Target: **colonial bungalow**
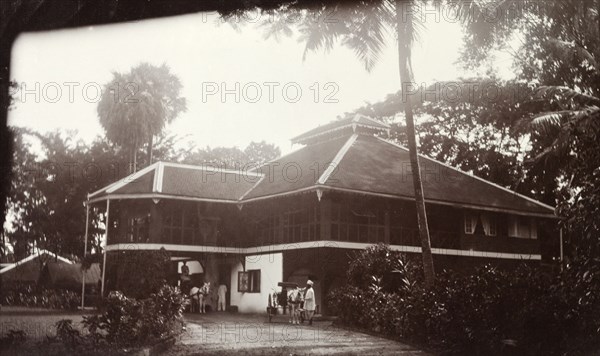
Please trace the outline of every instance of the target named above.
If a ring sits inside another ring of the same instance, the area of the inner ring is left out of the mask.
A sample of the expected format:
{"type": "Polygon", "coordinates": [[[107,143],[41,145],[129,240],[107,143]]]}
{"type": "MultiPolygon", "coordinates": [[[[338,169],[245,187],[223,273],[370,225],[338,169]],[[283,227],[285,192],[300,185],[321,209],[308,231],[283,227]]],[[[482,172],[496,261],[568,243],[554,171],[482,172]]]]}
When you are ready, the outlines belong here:
{"type": "MultiPolygon", "coordinates": [[[[105,262],[122,250],[147,250],[166,249],[173,256],[172,282],[176,284],[183,260],[194,262],[192,277],[194,283],[211,282],[214,293],[218,284],[228,285],[227,305],[236,306],[240,312],[264,312],[270,294],[281,280],[306,284],[307,279],[314,280],[317,303],[324,313],[324,294],[342,282],[351,252],[381,242],[407,254],[418,255],[421,251],[419,240],[409,156],[406,148],[379,137],[389,126],[365,116],[356,115],[321,126],[294,138],[292,143],[304,145],[301,149],[267,163],[230,170],[217,167],[158,162],[89,195],[88,207],[95,204],[106,210],[108,222],[105,262]]],[[[512,264],[525,261],[533,264],[553,257],[555,251],[544,246],[557,246],[558,235],[552,207],[421,155],[420,159],[434,259],[437,268],[469,268],[482,263],[512,264]]],[[[104,269],[109,290],[114,271],[104,269]]],[[[215,309],[216,293],[208,301],[215,309]]]]}

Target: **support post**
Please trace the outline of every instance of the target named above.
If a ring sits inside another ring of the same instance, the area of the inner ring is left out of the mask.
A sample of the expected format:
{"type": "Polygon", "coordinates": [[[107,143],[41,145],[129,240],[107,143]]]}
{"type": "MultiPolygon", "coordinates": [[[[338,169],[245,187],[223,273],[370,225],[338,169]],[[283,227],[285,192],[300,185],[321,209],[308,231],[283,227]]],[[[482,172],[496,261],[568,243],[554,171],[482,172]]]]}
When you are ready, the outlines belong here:
{"type": "Polygon", "coordinates": [[[562,226],[559,231],[560,247],[560,268],[562,272],[564,268],[564,260],[563,241],[563,231],[562,226]]]}
{"type": "Polygon", "coordinates": [[[103,260],[102,277],[101,292],[101,296],[104,297],[105,283],[106,265],[107,253],[106,249],[107,249],[109,233],[109,225],[110,201],[111,200],[107,199],[106,214],[106,220],[105,243],[103,260]]]}
{"type": "MultiPolygon", "coordinates": [[[[87,243],[89,227],[89,197],[85,204],[86,208],[86,221],[84,239],[84,250],[83,255],[84,259],[85,259],[87,252],[87,243]]],[[[82,268],[82,284],[81,303],[81,307],[82,311],[84,309],[85,287],[85,272],[82,268]]],[[[83,267],[83,262],[81,266],[81,267],[83,267]]]]}

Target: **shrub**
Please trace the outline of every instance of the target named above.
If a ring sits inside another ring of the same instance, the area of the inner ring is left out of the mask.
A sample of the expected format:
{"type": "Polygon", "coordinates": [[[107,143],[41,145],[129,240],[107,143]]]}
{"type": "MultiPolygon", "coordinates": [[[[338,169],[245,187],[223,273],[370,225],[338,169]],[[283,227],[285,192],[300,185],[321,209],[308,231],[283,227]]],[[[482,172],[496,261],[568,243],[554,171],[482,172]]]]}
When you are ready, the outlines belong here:
{"type": "Polygon", "coordinates": [[[420,282],[421,272],[404,263],[402,288],[390,293],[381,287],[381,275],[386,267],[392,265],[397,269],[399,265],[385,247],[377,246],[365,251],[350,263],[346,285],[330,292],[327,299],[332,309],[344,323],[395,337],[401,337],[430,345],[451,354],[522,354],[526,355],[580,353],[596,349],[600,346],[600,264],[581,263],[572,265],[559,275],[549,275],[538,269],[523,266],[510,271],[502,271],[490,266],[479,267],[471,275],[462,275],[444,271],[438,274],[435,286],[427,290],[420,282]]]}
{"type": "Polygon", "coordinates": [[[56,329],[56,338],[58,339],[66,346],[70,349],[77,349],[82,342],[82,338],[80,332],[72,326],[72,320],[68,319],[63,319],[58,321],[55,325],[56,329]]]}
{"type": "Polygon", "coordinates": [[[111,292],[102,307],[102,312],[97,315],[84,317],[83,323],[94,343],[98,344],[105,343],[112,345],[125,346],[140,345],[173,335],[179,331],[178,323],[181,323],[182,314],[187,302],[186,298],[174,287],[165,285],[156,293],[152,294],[149,298],[141,300],[129,298],[120,292],[111,292]]]}
{"type": "MultiPolygon", "coordinates": [[[[356,252],[351,258],[351,262],[346,275],[348,283],[359,288],[367,288],[377,279],[382,279],[386,273],[394,271],[406,276],[407,268],[406,257],[399,252],[391,250],[387,245],[381,244],[371,246],[360,252],[356,252]]],[[[406,281],[408,287],[409,282],[406,281]]]]}
{"type": "Polygon", "coordinates": [[[391,250],[388,245],[378,244],[356,253],[352,258],[346,274],[347,284],[330,292],[327,297],[328,307],[343,320],[348,323],[388,334],[395,332],[397,320],[392,312],[398,308],[389,301],[393,299],[399,303],[403,303],[403,299],[408,291],[415,287],[421,271],[412,264],[407,262],[406,256],[399,252],[391,250]],[[394,294],[387,291],[385,278],[389,276],[389,272],[395,272],[394,282],[397,282],[394,294]],[[387,315],[383,319],[382,315],[387,315]]]}
{"type": "Polygon", "coordinates": [[[170,286],[163,286],[158,292],[154,294],[147,300],[144,308],[145,312],[144,316],[148,319],[147,322],[150,327],[150,331],[151,335],[160,338],[170,335],[176,327],[183,317],[183,312],[189,300],[180,293],[178,289],[170,286]]]}
{"type": "Polygon", "coordinates": [[[29,284],[16,283],[5,286],[1,289],[0,304],[5,305],[17,306],[36,307],[54,309],[75,310],[81,304],[80,295],[72,291],[63,289],[49,289],[29,284]]]}

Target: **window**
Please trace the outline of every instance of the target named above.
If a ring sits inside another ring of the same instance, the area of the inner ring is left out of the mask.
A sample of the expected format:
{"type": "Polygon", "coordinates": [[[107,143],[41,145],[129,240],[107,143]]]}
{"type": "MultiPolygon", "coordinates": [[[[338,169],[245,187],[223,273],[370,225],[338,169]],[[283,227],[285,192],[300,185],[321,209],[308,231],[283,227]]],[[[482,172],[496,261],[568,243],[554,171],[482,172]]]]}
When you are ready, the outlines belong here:
{"type": "Polygon", "coordinates": [[[497,234],[497,220],[494,216],[494,218],[490,220],[489,231],[489,235],[492,236],[496,236],[497,234]]]}
{"type": "Polygon", "coordinates": [[[149,242],[149,216],[138,216],[136,217],[132,217],[128,219],[127,242],[149,242]]]}
{"type": "Polygon", "coordinates": [[[464,221],[464,225],[465,233],[468,234],[473,234],[475,230],[475,228],[477,221],[476,215],[471,213],[465,213],[464,221]]]}
{"type": "Polygon", "coordinates": [[[178,244],[191,244],[210,245],[216,242],[218,235],[218,229],[220,220],[217,218],[202,216],[198,214],[190,206],[185,206],[182,208],[175,208],[167,210],[163,213],[163,242],[178,244]]]}
{"type": "Polygon", "coordinates": [[[190,245],[194,243],[196,236],[195,232],[197,223],[195,213],[194,215],[194,210],[190,209],[183,209],[182,238],[182,242],[185,244],[190,245]]]}
{"type": "Polygon", "coordinates": [[[464,228],[465,234],[476,234],[488,236],[497,236],[497,217],[495,214],[486,212],[466,212],[464,216],[464,228]]]}
{"type": "Polygon", "coordinates": [[[260,293],[260,270],[249,270],[247,271],[238,272],[238,292],[260,293]]]}
{"type": "Polygon", "coordinates": [[[283,213],[283,227],[285,239],[284,242],[299,242],[308,240],[308,235],[309,213],[307,209],[299,209],[301,210],[292,211],[283,213]]]}
{"type": "Polygon", "coordinates": [[[339,203],[332,204],[331,225],[331,240],[346,241],[369,243],[374,243],[384,240],[385,224],[385,213],[381,210],[373,210],[358,206],[353,207],[339,203]]]}
{"type": "Polygon", "coordinates": [[[485,236],[496,236],[497,234],[497,222],[496,215],[491,213],[481,213],[480,216],[485,236]]]}
{"type": "Polygon", "coordinates": [[[183,214],[182,210],[178,209],[171,209],[164,212],[163,219],[163,234],[164,242],[169,243],[182,243],[182,236],[183,214]]]}
{"type": "Polygon", "coordinates": [[[280,227],[279,215],[270,215],[263,219],[258,222],[258,228],[260,240],[265,244],[273,244],[278,242],[279,238],[279,225],[280,227]]]}
{"type": "Polygon", "coordinates": [[[522,238],[529,239],[537,239],[537,225],[534,219],[529,217],[521,216],[510,216],[508,222],[508,232],[510,237],[522,238]]]}

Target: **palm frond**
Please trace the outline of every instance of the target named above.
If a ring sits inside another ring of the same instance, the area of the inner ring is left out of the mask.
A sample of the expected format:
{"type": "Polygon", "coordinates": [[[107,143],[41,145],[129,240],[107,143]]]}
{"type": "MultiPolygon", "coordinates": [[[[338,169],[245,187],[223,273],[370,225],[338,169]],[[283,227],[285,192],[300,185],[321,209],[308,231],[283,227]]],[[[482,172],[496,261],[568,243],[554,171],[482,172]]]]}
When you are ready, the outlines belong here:
{"type": "Polygon", "coordinates": [[[349,15],[347,24],[348,34],[343,37],[342,44],[353,50],[359,59],[364,64],[367,71],[371,71],[378,61],[385,46],[386,29],[385,25],[391,15],[386,6],[379,6],[372,8],[362,6],[353,9],[349,15]]]}
{"type": "Polygon", "coordinates": [[[371,71],[379,60],[385,46],[388,25],[394,21],[394,12],[387,0],[380,1],[365,1],[352,4],[344,4],[344,7],[336,5],[325,5],[315,10],[310,10],[300,23],[299,30],[301,35],[298,41],[305,42],[305,50],[302,59],[306,59],[307,53],[322,50],[328,52],[339,41],[346,47],[354,51],[359,60],[363,63],[367,71],[371,71]]]}
{"type": "Polygon", "coordinates": [[[573,42],[570,42],[554,38],[550,38],[548,42],[554,50],[555,55],[559,58],[566,63],[570,63],[573,56],[578,57],[581,62],[585,61],[597,71],[600,70],[598,63],[595,57],[586,49],[582,47],[577,45],[573,42]]]}
{"type": "Polygon", "coordinates": [[[535,92],[535,97],[538,99],[542,99],[561,104],[577,104],[581,106],[600,106],[600,98],[580,92],[570,88],[562,86],[540,86],[535,92]]]}
{"type": "Polygon", "coordinates": [[[348,29],[346,25],[346,19],[342,18],[337,18],[333,21],[328,21],[328,16],[337,11],[337,7],[324,6],[321,8],[305,14],[300,20],[299,31],[300,33],[299,42],[305,42],[305,49],[303,55],[303,60],[305,60],[308,53],[318,51],[322,49],[328,53],[333,47],[338,39],[348,33],[348,29]]]}
{"type": "Polygon", "coordinates": [[[569,110],[561,110],[563,111],[548,112],[537,114],[532,117],[521,120],[517,123],[517,128],[524,129],[521,131],[534,131],[546,135],[554,133],[573,117],[575,111],[569,110]]]}
{"type": "Polygon", "coordinates": [[[571,145],[578,133],[583,133],[590,132],[595,133],[600,132],[600,107],[596,106],[590,106],[580,110],[564,110],[553,112],[549,112],[536,115],[529,119],[522,120],[519,124],[522,128],[528,128],[532,131],[544,136],[550,137],[554,137],[553,142],[549,145],[539,154],[533,160],[538,162],[549,159],[549,157],[564,157],[569,154],[571,145]]]}
{"type": "Polygon", "coordinates": [[[266,10],[261,13],[266,16],[271,20],[261,22],[258,26],[264,28],[263,36],[264,40],[273,38],[278,42],[282,36],[291,37],[293,33],[292,26],[293,21],[290,19],[295,16],[303,16],[301,11],[290,9],[285,11],[275,10],[266,10]]]}

